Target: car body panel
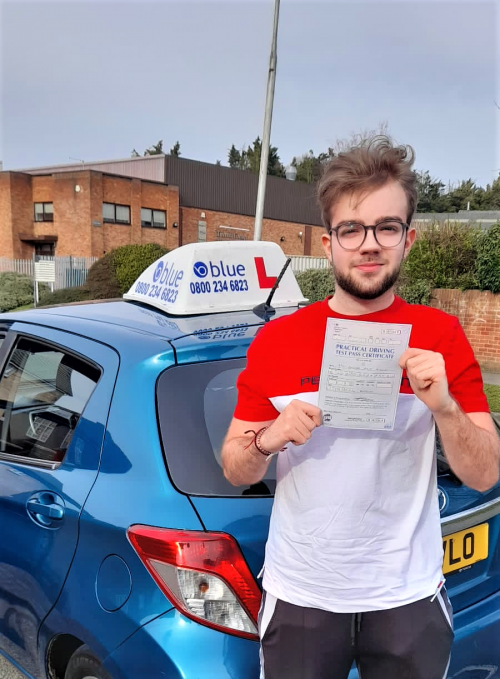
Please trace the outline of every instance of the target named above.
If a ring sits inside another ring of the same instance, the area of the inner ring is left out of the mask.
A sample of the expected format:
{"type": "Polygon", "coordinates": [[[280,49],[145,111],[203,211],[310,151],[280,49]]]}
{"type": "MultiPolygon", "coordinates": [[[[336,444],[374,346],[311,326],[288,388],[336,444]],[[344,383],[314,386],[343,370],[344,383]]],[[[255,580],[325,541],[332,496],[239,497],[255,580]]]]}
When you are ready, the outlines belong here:
{"type": "Polygon", "coordinates": [[[115,679],[127,679],[143,677],[177,679],[186,679],[190,677],[198,679],[256,679],[259,675],[259,643],[224,634],[193,622],[173,609],[142,628],[105,660],[104,666],[115,679]]]}
{"type": "Polygon", "coordinates": [[[224,532],[233,536],[237,541],[252,573],[257,579],[262,569],[264,558],[264,550],[268,532],[273,501],[272,497],[257,498],[253,497],[223,498],[191,497],[192,502],[207,530],[224,532]]]}
{"type": "MultiPolygon", "coordinates": [[[[36,666],[37,650],[37,633],[41,623],[57,600],[63,586],[77,546],[80,513],[97,475],[107,418],[119,364],[118,354],[107,346],[63,332],[37,326],[35,336],[90,358],[104,370],[76,428],[65,458],[56,469],[38,467],[15,461],[2,460],[0,467],[0,511],[2,515],[2,539],[0,543],[0,629],[5,647],[11,657],[33,671],[36,666]],[[64,506],[64,518],[47,527],[35,522],[27,511],[27,500],[42,492],[50,493],[64,506]]],[[[21,323],[14,323],[11,331],[26,335],[35,332],[35,327],[21,323]]]]}

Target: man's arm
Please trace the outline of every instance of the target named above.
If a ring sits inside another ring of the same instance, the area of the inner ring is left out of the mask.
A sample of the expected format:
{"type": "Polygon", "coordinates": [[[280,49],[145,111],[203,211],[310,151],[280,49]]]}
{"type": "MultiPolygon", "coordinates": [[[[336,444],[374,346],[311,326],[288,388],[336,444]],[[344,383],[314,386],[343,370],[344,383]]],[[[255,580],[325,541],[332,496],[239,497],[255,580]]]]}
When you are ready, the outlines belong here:
{"type": "Polygon", "coordinates": [[[270,460],[256,449],[252,442],[254,437],[252,433],[244,434],[249,430],[257,431],[263,427],[271,425],[273,420],[265,422],[252,422],[244,421],[233,418],[229,427],[222,449],[222,462],[224,475],[231,484],[236,486],[245,485],[252,485],[259,482],[265,475],[270,460]]]}
{"type": "Polygon", "coordinates": [[[276,420],[261,422],[249,422],[233,418],[227,433],[222,450],[222,462],[224,474],[228,481],[235,486],[244,485],[251,485],[259,482],[265,475],[269,459],[254,446],[254,433],[244,434],[249,430],[258,431],[264,427],[269,427],[262,436],[260,442],[260,446],[271,453],[278,452],[288,444],[303,445],[311,436],[312,431],[322,423],[321,410],[317,407],[302,401],[295,399],[286,407],[276,420]]]}
{"type": "Polygon", "coordinates": [[[448,410],[434,414],[435,419],[441,438],[447,459],[453,471],[462,481],[466,485],[481,492],[485,492],[495,485],[499,479],[500,449],[500,441],[496,433],[493,421],[489,413],[482,412],[465,414],[454,400],[448,410]]]}
{"type": "Polygon", "coordinates": [[[414,348],[410,348],[401,356],[400,366],[406,370],[411,386],[415,394],[432,412],[438,428],[446,456],[452,470],[463,483],[472,488],[484,493],[499,481],[500,452],[500,441],[496,433],[493,421],[489,413],[481,412],[465,414],[449,392],[444,359],[440,353],[414,348]]]}

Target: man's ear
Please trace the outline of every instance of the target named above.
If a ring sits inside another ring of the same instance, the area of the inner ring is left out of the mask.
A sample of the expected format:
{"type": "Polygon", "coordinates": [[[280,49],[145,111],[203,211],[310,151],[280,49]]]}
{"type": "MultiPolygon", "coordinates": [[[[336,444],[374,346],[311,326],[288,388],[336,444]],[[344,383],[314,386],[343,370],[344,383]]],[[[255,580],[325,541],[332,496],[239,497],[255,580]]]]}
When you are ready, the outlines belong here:
{"type": "Polygon", "coordinates": [[[406,236],[404,254],[404,258],[406,258],[409,254],[410,250],[414,243],[416,238],[416,230],[414,227],[410,227],[407,232],[406,236]]]}
{"type": "Polygon", "coordinates": [[[327,233],[323,233],[321,237],[321,242],[326,256],[329,261],[332,262],[331,241],[331,237],[327,233]]]}

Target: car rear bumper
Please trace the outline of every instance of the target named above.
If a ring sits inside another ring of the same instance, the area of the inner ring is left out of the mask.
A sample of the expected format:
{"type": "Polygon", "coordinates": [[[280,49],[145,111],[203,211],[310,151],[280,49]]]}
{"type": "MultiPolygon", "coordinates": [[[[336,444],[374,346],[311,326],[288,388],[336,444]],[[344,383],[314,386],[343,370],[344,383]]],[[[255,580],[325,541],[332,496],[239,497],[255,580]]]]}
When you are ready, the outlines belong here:
{"type": "Polygon", "coordinates": [[[141,628],[111,654],[104,662],[104,666],[115,679],[136,679],[141,676],[150,679],[256,679],[259,675],[259,644],[255,642],[219,632],[185,618],[177,610],[173,609],[141,628]]]}
{"type": "MultiPolygon", "coordinates": [[[[218,632],[185,618],[177,610],[173,609],[141,628],[111,654],[103,664],[115,679],[136,679],[145,675],[150,679],[253,679],[259,676],[259,648],[257,643],[218,632]]],[[[454,615],[455,635],[449,678],[458,677],[462,679],[500,679],[500,591],[490,597],[454,615]]],[[[353,670],[348,679],[358,679],[357,672],[353,670]]]]}

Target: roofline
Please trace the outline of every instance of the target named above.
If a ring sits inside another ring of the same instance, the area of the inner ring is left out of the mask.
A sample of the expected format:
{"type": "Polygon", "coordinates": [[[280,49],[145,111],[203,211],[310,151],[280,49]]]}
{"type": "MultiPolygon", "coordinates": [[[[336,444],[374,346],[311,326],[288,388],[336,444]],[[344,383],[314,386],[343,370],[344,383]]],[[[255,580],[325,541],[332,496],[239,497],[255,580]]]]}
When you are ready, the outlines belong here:
{"type": "MultiPolygon", "coordinates": [[[[57,172],[36,172],[37,169],[40,170],[44,168],[37,168],[33,171],[25,170],[4,170],[5,175],[8,173],[23,174],[28,177],[51,177],[73,173],[90,172],[99,173],[107,177],[116,177],[131,181],[136,179],[142,183],[150,183],[172,188],[178,188],[177,185],[169,184],[161,180],[149,179],[105,171],[98,170],[94,168],[75,169],[74,166],[69,166],[73,169],[57,172]]],[[[51,166],[58,168],[63,166],[51,166]]],[[[49,170],[52,168],[46,168],[49,170]]]]}
{"type": "Polygon", "coordinates": [[[66,168],[64,167],[72,168],[76,167],[80,164],[82,168],[90,170],[92,168],[85,168],[85,164],[97,165],[121,162],[132,162],[142,160],[142,161],[160,158],[165,158],[167,154],[154,154],[143,156],[115,159],[99,160],[95,161],[91,160],[77,163],[54,164],[50,165],[39,166],[28,168],[24,168],[8,170],[4,170],[2,171],[26,172],[34,172],[38,170],[49,170],[59,168],[66,168]]]}

